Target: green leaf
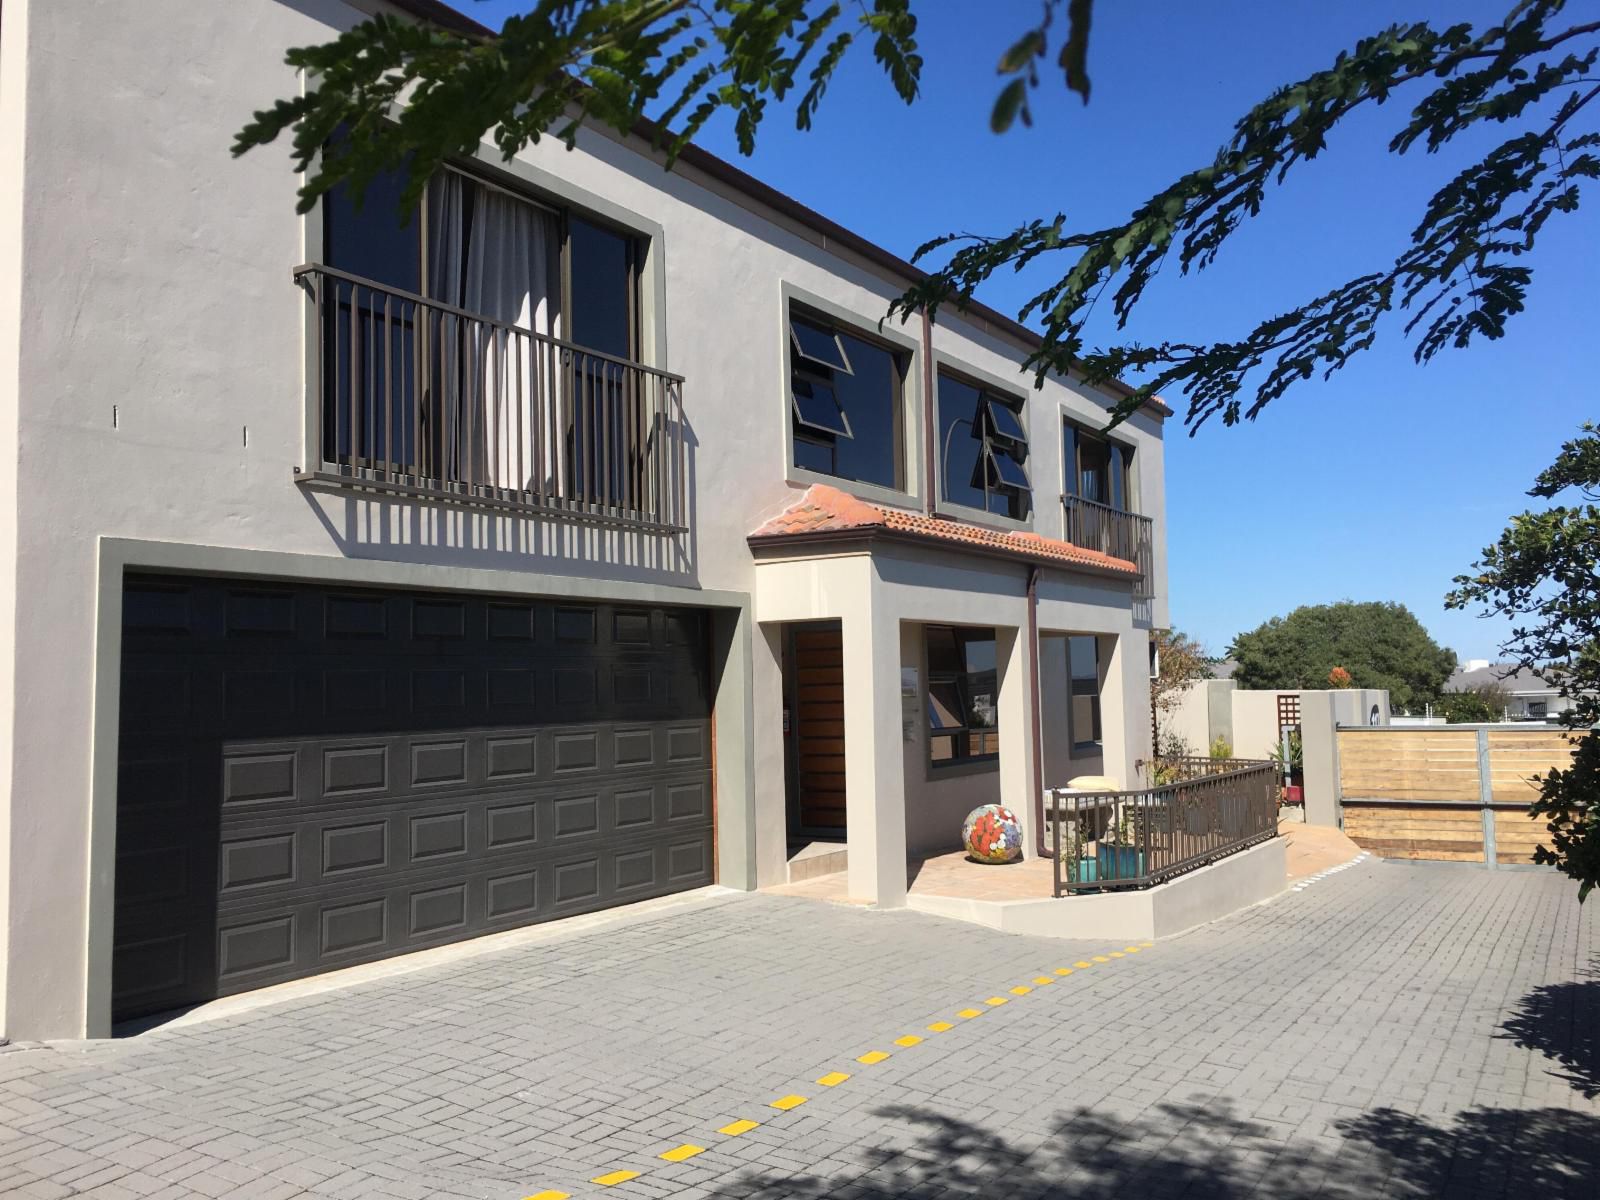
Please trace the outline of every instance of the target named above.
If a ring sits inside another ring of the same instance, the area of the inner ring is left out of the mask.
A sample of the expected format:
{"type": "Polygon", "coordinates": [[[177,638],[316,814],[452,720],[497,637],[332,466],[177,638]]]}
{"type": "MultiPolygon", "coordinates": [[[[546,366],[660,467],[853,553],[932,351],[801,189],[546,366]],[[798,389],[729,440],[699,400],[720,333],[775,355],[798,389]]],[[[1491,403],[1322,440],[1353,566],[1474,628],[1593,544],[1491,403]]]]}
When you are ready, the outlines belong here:
{"type": "Polygon", "coordinates": [[[990,119],[991,130],[996,133],[1004,133],[1011,127],[1026,98],[1026,80],[1016,79],[1009,82],[1001,91],[995,102],[990,119]]]}

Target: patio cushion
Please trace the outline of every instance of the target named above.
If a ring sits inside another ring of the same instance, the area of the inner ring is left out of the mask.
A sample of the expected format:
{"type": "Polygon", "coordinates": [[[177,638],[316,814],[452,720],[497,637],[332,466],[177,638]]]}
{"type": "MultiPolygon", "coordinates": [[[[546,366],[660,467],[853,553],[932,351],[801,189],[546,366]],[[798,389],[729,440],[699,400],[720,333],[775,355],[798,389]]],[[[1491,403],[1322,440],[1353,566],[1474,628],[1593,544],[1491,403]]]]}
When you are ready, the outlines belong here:
{"type": "Polygon", "coordinates": [[[1088,792],[1114,792],[1122,790],[1120,782],[1113,777],[1102,775],[1083,775],[1069,779],[1067,786],[1069,790],[1088,792]]]}

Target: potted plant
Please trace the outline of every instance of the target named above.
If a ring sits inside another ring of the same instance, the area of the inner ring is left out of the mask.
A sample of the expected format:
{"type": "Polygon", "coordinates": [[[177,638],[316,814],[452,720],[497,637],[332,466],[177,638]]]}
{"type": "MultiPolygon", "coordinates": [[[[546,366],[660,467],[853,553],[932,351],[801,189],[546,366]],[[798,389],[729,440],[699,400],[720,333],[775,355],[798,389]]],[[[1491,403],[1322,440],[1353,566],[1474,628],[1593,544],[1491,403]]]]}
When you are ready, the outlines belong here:
{"type": "Polygon", "coordinates": [[[1133,817],[1120,805],[1098,840],[1094,862],[1096,871],[1095,878],[1100,881],[1134,879],[1143,873],[1143,856],[1137,848],[1133,817]]]}
{"type": "Polygon", "coordinates": [[[1278,769],[1279,778],[1284,780],[1280,803],[1284,805],[1303,805],[1304,798],[1303,783],[1304,779],[1302,735],[1299,728],[1289,731],[1283,742],[1271,750],[1271,758],[1278,769]],[[1287,758],[1285,754],[1285,742],[1287,747],[1287,758]]]}

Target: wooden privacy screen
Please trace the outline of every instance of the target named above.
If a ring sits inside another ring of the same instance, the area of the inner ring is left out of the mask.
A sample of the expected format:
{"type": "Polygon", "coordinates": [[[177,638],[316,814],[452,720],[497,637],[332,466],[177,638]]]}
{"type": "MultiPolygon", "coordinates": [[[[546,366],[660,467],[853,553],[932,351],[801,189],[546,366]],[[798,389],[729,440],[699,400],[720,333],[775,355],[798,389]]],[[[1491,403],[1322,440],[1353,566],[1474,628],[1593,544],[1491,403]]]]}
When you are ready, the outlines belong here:
{"type": "Polygon", "coordinates": [[[1546,836],[1542,822],[1531,819],[1525,810],[1539,792],[1531,777],[1569,762],[1573,747],[1565,730],[1542,727],[1522,729],[1451,726],[1424,728],[1390,727],[1351,727],[1338,731],[1339,780],[1344,832],[1362,847],[1384,857],[1503,863],[1530,863],[1535,846],[1546,836]]]}

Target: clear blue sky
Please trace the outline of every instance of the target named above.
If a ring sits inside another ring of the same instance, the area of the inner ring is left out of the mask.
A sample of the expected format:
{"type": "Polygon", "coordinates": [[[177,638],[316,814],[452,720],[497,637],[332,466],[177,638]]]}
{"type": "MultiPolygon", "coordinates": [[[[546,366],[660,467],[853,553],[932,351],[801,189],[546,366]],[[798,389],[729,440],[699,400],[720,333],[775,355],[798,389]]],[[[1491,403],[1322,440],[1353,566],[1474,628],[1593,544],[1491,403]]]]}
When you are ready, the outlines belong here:
{"type": "MultiPolygon", "coordinates": [[[[1493,657],[1506,626],[1443,608],[1442,595],[1516,512],[1535,503],[1523,492],[1582,419],[1600,417],[1595,381],[1600,361],[1600,239],[1594,208],[1552,224],[1535,255],[1532,302],[1505,338],[1415,366],[1395,320],[1377,347],[1330,380],[1303,383],[1252,423],[1228,429],[1211,422],[1190,439],[1178,418],[1168,423],[1167,463],[1172,622],[1220,653],[1235,634],[1296,606],[1345,599],[1403,601],[1441,642],[1465,657],[1493,657]]],[[[1214,6],[1174,0],[1097,3],[1090,56],[1093,98],[1086,107],[1051,75],[1035,100],[1036,126],[996,137],[987,127],[999,54],[1037,16],[1038,0],[930,0],[920,5],[924,98],[904,107],[863,46],[830,88],[813,131],[797,133],[789,109],[769,115],[753,159],[740,158],[727,124],[705,133],[700,143],[830,217],[901,254],[947,230],[1004,232],[1020,221],[1061,211],[1078,227],[1110,224],[1180,172],[1208,162],[1238,116],[1280,84],[1325,65],[1359,37],[1400,20],[1487,22],[1504,15],[1512,0],[1327,3],[1316,0],[1259,0],[1214,6]]],[[[1271,197],[1263,213],[1204,275],[1163,279],[1129,332],[1142,340],[1230,337],[1358,273],[1388,265],[1444,173],[1472,161],[1463,150],[1395,159],[1381,150],[1407,110],[1393,99],[1338,136],[1326,154],[1271,197]]],[[[984,292],[986,302],[1014,313],[1043,277],[1005,277],[984,292]]],[[[490,26],[521,6],[513,0],[454,1],[490,26]]],[[[1493,136],[1470,143],[1481,154],[1493,136]]]]}

